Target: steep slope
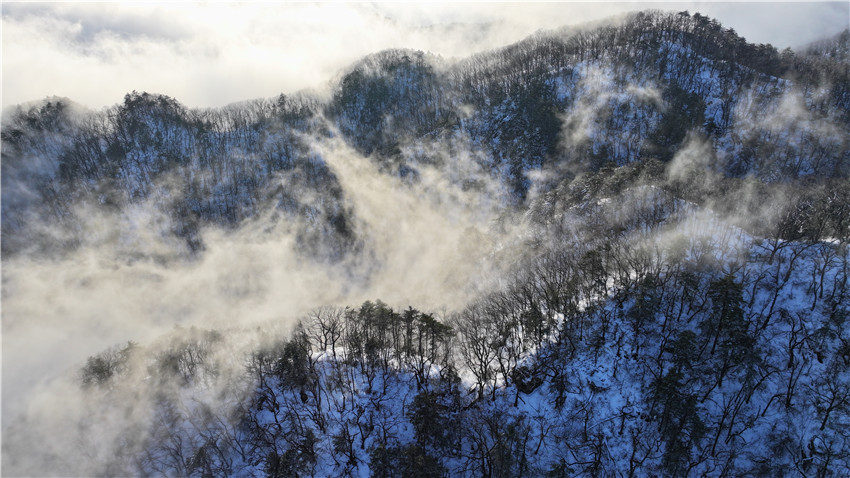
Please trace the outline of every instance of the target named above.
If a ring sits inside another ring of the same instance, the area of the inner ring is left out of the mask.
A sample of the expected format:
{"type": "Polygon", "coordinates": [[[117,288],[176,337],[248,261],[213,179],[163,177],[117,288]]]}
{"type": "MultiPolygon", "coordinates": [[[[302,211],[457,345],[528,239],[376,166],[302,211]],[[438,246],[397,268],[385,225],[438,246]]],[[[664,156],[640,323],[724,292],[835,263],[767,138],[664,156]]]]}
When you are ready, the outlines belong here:
{"type": "Polygon", "coordinates": [[[91,357],[80,375],[92,407],[121,408],[120,397],[141,393],[132,403],[147,419],[118,434],[123,451],[107,458],[108,469],[143,474],[262,476],[571,476],[649,475],[751,476],[840,475],[850,469],[847,426],[850,421],[850,362],[846,327],[849,265],[845,239],[841,244],[794,242],[754,237],[714,215],[675,198],[656,186],[645,185],[611,193],[594,193],[548,217],[558,220],[550,240],[520,266],[501,290],[480,297],[463,310],[442,317],[412,309],[394,309],[378,301],[351,308],[322,307],[307,316],[289,333],[270,333],[233,357],[234,346],[252,331],[183,330],[146,350],[131,344],[91,357]]]}
{"type": "MultiPolygon", "coordinates": [[[[434,124],[447,121],[442,136],[467,135],[476,146],[487,149],[492,166],[509,177],[516,193],[522,197],[530,185],[524,174],[530,170],[567,163],[573,167],[596,170],[608,161],[618,165],[653,158],[669,161],[691,131],[710,137],[726,163],[721,166],[731,175],[742,176],[753,173],[769,180],[807,176],[847,175],[848,163],[846,137],[848,101],[846,72],[834,58],[829,66],[819,64],[818,55],[780,54],[769,45],[750,45],[733,31],[699,14],[646,12],[626,17],[622,23],[595,29],[541,33],[512,46],[463,60],[446,68],[442,88],[435,93],[432,85],[423,96],[381,97],[379,92],[343,78],[336,97],[380,98],[369,103],[371,121],[350,134],[363,153],[372,153],[371,136],[376,131],[392,131],[391,137],[413,140],[433,135],[434,124]],[[787,132],[790,124],[813,123],[801,133],[787,132]],[[447,111],[446,102],[455,107],[447,111]]],[[[353,69],[354,74],[391,84],[394,67],[377,67],[367,62],[353,69]]],[[[401,52],[384,52],[386,57],[407,55],[401,52]]],[[[429,72],[429,84],[434,85],[433,72],[429,72]]],[[[334,111],[346,110],[342,103],[334,111]]]]}

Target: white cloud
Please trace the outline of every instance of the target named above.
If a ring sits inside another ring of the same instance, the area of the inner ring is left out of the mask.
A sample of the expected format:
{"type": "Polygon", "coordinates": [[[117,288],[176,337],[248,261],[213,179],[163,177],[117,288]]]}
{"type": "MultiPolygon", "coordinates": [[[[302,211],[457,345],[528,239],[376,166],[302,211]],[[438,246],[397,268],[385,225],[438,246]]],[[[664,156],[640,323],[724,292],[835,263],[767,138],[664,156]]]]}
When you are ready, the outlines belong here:
{"type": "Polygon", "coordinates": [[[779,47],[802,44],[847,27],[847,3],[814,3],[796,4],[754,3],[610,2],[588,3],[402,3],[368,4],[357,3],[283,4],[276,3],[138,4],[99,3],[3,4],[3,106],[59,95],[96,108],[120,102],[124,94],[134,89],[168,94],[190,106],[217,106],[241,100],[289,93],[305,88],[322,88],[340,69],[368,53],[391,47],[415,48],[451,57],[508,44],[536,31],[610,16],[620,12],[648,8],[700,11],[717,17],[753,42],[773,42],[779,47]]]}

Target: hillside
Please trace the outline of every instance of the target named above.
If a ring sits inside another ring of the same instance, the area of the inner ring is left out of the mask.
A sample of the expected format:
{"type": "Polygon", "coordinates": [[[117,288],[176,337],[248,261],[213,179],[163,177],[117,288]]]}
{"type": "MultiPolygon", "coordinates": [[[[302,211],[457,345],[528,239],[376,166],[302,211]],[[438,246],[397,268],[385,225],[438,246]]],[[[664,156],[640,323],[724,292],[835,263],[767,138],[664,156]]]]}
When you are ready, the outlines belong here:
{"type": "Polygon", "coordinates": [[[69,397],[62,413],[24,395],[3,424],[3,474],[243,476],[839,476],[850,473],[850,288],[850,82],[848,32],[795,51],[748,43],[735,32],[700,14],[647,11],[599,24],[538,33],[516,44],[453,61],[410,49],[370,54],[338,75],[327,98],[302,92],[199,111],[161,94],[132,92],[113,107],[96,112],[59,97],[4,111],[2,130],[2,233],[4,328],[76,330],[143,330],[160,337],[128,337],[104,351],[87,350],[77,372],[39,390],[69,397]]]}

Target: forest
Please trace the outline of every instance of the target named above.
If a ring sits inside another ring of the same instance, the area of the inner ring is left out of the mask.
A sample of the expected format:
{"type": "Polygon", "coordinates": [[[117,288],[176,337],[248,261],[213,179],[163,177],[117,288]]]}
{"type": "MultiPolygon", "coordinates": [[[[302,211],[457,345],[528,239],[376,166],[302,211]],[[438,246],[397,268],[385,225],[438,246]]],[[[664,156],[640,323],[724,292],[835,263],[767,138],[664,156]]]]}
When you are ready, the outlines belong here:
{"type": "Polygon", "coordinates": [[[700,13],[644,11],[597,24],[544,31],[500,49],[452,60],[414,50],[387,50],[365,57],[338,74],[328,95],[300,92],[195,110],[166,95],[132,91],[114,106],[95,112],[62,97],[5,110],[2,127],[3,333],[36,318],[41,302],[64,321],[152,331],[85,352],[53,389],[66,403],[27,398],[17,415],[3,417],[3,475],[182,476],[566,477],[571,476],[842,476],[850,474],[850,179],[850,30],[795,51],[751,42],[700,13]]]}

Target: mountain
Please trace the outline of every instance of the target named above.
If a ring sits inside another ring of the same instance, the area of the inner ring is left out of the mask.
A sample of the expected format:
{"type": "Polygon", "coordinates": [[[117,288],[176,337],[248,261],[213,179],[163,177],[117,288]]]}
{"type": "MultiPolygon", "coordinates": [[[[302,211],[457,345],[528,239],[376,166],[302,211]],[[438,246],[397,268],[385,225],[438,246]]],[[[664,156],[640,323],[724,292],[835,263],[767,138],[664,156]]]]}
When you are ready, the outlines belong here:
{"type": "MultiPolygon", "coordinates": [[[[75,424],[75,442],[33,447],[55,418],[44,412],[4,424],[4,472],[205,476],[838,476],[850,472],[850,341],[847,331],[850,215],[850,80],[848,32],[794,51],[752,44],[708,16],[647,11],[593,25],[542,32],[507,47],[451,61],[413,50],[388,50],[365,57],[339,74],[328,97],[299,93],[198,111],[164,95],[131,92],[120,105],[94,112],[59,97],[5,111],[2,132],[2,253],[8,267],[76,258],[80,251],[97,250],[115,271],[149,263],[135,276],[146,285],[171,280],[165,271],[189,271],[241,241],[264,245],[267,237],[291,236],[299,268],[309,263],[348,285],[340,298],[414,284],[417,290],[463,291],[460,305],[437,296],[419,309],[373,299],[356,305],[318,303],[295,323],[281,318],[262,327],[181,327],[149,344],[127,343],[90,356],[76,378],[81,405],[60,422],[75,424]],[[49,468],[71,453],[92,458],[69,469],[49,468]]],[[[280,288],[261,273],[249,270],[220,280],[216,290],[242,312],[280,288]]],[[[4,272],[4,302],[26,286],[4,272]]]]}
{"type": "Polygon", "coordinates": [[[96,202],[121,205],[150,199],[159,189],[153,186],[166,174],[181,190],[170,214],[179,219],[178,232],[195,248],[195,224],[208,222],[234,224],[263,210],[273,198],[280,210],[300,216],[322,214],[323,229],[306,233],[336,255],[352,244],[350,214],[337,198],[321,206],[300,204],[298,198],[272,186],[272,177],[298,178],[292,188],[336,190],[321,157],[311,157],[307,139],[337,133],[361,153],[401,175],[415,171],[418,147],[460,137],[481,151],[481,163],[509,184],[517,205],[523,202],[531,186],[528,171],[556,169],[573,174],[656,159],[668,164],[691,132],[709,140],[717,158],[714,168],[731,177],[754,176],[769,183],[810,178],[847,177],[850,159],[846,133],[850,96],[847,86],[846,34],[800,53],[778,52],[769,45],[752,45],[715,21],[698,14],[645,12],[631,15],[620,23],[590,30],[544,32],[510,46],[450,64],[421,52],[392,50],[366,57],[342,75],[329,102],[301,94],[238,104],[221,109],[189,110],[170,97],[145,93],[128,93],[123,103],[102,112],[87,112],[65,99],[55,99],[7,111],[3,135],[3,251],[18,250],[18,233],[31,213],[53,221],[68,217],[66,197],[97,197],[96,202]],[[16,191],[17,184],[26,184],[27,193],[16,191]]]}

